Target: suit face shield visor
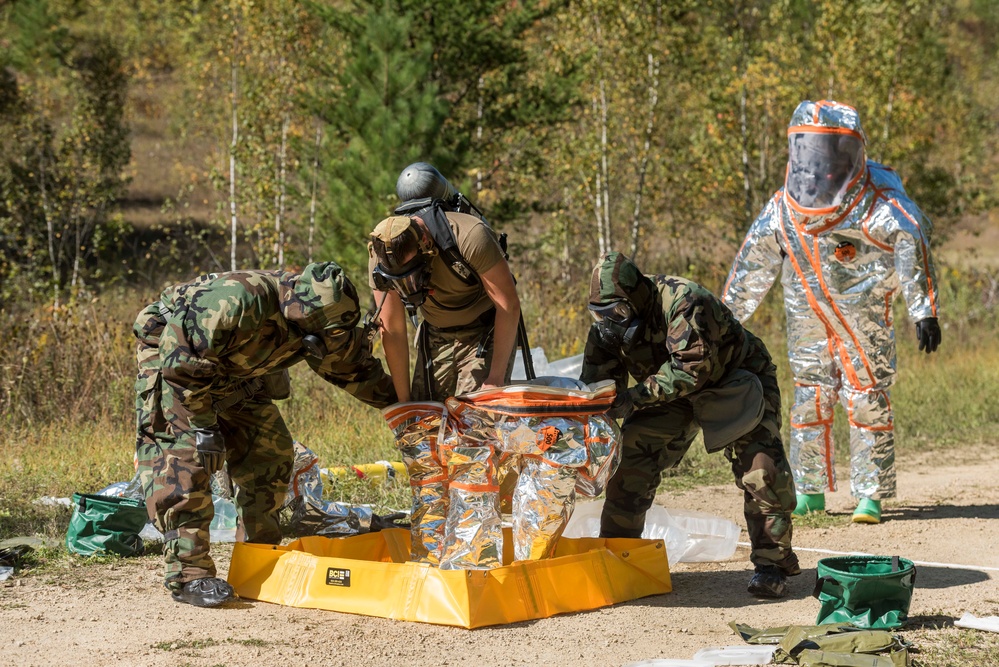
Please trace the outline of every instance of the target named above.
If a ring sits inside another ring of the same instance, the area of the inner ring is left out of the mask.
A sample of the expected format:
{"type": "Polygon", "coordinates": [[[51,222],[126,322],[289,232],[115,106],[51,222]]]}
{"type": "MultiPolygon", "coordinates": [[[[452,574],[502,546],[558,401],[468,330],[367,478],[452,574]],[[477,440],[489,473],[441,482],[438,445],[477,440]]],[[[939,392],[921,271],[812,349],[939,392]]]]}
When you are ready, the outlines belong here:
{"type": "Polygon", "coordinates": [[[803,132],[789,133],[789,159],[786,189],[788,196],[803,209],[826,209],[838,207],[843,201],[847,191],[854,183],[864,167],[864,145],[860,138],[852,134],[832,132],[803,132]]]}
{"type": "Polygon", "coordinates": [[[373,280],[375,287],[381,291],[395,290],[409,308],[414,309],[419,308],[425,301],[429,293],[430,271],[430,257],[422,253],[417,253],[412,259],[396,269],[385,268],[381,263],[377,264],[373,271],[373,280]]]}

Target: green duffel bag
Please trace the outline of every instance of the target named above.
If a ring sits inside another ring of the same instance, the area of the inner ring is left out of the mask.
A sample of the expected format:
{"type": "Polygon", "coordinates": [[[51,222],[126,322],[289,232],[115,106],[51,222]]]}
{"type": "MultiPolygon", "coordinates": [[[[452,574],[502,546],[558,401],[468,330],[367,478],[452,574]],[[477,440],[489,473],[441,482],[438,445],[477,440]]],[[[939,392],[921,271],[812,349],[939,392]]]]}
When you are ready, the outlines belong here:
{"type": "Polygon", "coordinates": [[[817,568],[817,581],[813,594],[821,603],[816,624],[847,622],[862,628],[898,628],[906,622],[916,575],[915,565],[906,558],[882,556],[845,556],[820,559],[817,568]]]}
{"type": "Polygon", "coordinates": [[[123,556],[137,556],[143,554],[143,543],[139,535],[148,520],[145,503],[141,500],[127,498],[73,493],[73,510],[66,536],[66,547],[70,552],[86,556],[97,554],[115,554],[123,556]]]}

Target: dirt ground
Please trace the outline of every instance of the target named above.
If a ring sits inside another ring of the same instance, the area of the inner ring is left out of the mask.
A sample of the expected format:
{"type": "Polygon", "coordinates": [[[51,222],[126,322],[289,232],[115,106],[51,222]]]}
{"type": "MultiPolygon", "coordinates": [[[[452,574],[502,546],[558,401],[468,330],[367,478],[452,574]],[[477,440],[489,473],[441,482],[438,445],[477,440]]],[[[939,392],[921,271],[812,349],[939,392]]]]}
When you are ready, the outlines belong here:
{"type": "MultiPolygon", "coordinates": [[[[794,540],[805,572],[791,581],[791,596],[781,601],[757,601],[744,591],[751,569],[746,548],[740,547],[732,560],[723,563],[679,564],[673,569],[673,592],[607,608],[500,627],[470,630],[287,607],[245,600],[223,609],[206,610],[173,603],[161,585],[159,560],[150,557],[107,565],[88,565],[57,574],[43,573],[0,584],[0,665],[148,665],[155,666],[318,665],[620,665],[653,658],[689,658],[701,647],[741,644],[726,624],[734,620],[759,627],[814,623],[819,604],[810,596],[819,549],[894,554],[934,564],[919,566],[910,616],[916,628],[949,626],[967,610],[981,617],[999,613],[999,452],[984,448],[965,452],[964,465],[943,465],[933,457],[899,456],[899,497],[886,505],[885,522],[877,527],[849,523],[852,503],[844,489],[827,497],[831,518],[796,526],[794,540]],[[939,564],[976,566],[983,569],[950,569],[939,564]]],[[[666,507],[705,510],[741,523],[741,497],[733,486],[716,486],[657,498],[666,507]]],[[[221,546],[218,555],[224,573],[229,549],[221,546]]]]}

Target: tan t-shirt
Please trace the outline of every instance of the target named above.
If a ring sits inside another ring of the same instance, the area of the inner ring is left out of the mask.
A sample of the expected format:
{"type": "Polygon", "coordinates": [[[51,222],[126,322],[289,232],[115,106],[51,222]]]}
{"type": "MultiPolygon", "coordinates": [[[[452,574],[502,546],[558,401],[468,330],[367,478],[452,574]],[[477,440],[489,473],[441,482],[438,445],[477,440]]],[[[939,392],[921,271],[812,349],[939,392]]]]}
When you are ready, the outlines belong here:
{"type": "MultiPolygon", "coordinates": [[[[481,284],[467,285],[450,270],[439,254],[432,259],[430,285],[431,293],[419,310],[426,322],[432,326],[446,328],[469,324],[494,306],[481,284]]],[[[446,215],[450,223],[459,252],[466,262],[479,276],[492,268],[504,257],[495,233],[477,217],[461,213],[447,212],[446,215]]],[[[372,274],[378,260],[372,256],[369,260],[369,286],[375,290],[372,274]]]]}

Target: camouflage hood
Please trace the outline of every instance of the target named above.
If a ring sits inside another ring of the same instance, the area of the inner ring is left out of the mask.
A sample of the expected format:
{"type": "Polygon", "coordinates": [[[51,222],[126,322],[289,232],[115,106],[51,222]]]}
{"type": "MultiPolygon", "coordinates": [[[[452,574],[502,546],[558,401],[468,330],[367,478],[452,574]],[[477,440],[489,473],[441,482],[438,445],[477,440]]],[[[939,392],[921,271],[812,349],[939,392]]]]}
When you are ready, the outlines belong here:
{"type": "Polygon", "coordinates": [[[611,252],[594,268],[591,278],[589,297],[589,304],[604,304],[624,299],[629,302],[639,316],[649,319],[656,313],[659,298],[659,294],[651,280],[643,274],[634,262],[620,252],[611,252]]]}
{"type": "Polygon", "coordinates": [[[357,325],[360,317],[360,308],[356,289],[336,262],[320,262],[307,265],[301,274],[286,274],[281,282],[282,293],[281,310],[286,320],[308,333],[317,334],[329,329],[350,329],[357,325]]]}

